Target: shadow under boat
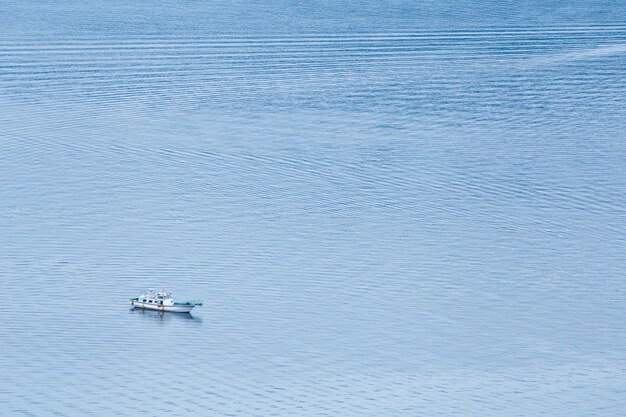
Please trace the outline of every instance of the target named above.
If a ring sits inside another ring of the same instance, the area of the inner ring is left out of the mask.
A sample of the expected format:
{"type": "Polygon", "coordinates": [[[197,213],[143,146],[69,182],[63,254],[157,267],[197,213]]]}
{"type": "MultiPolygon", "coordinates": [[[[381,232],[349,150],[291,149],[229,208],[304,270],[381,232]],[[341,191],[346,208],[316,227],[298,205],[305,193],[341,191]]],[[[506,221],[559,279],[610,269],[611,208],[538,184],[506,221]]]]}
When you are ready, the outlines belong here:
{"type": "Polygon", "coordinates": [[[202,322],[202,318],[194,316],[190,313],[170,312],[166,312],[154,310],[135,308],[130,308],[128,313],[151,319],[162,321],[180,320],[185,321],[191,321],[199,323],[202,322]]]}

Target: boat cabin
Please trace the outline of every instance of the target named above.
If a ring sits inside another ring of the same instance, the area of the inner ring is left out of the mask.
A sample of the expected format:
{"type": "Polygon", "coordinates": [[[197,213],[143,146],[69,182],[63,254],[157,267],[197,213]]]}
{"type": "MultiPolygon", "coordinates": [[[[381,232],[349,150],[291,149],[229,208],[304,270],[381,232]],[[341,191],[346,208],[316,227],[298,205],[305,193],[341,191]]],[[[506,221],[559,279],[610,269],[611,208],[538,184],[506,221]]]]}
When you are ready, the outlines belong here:
{"type": "Polygon", "coordinates": [[[171,294],[162,291],[156,292],[152,290],[148,290],[143,294],[139,297],[137,301],[150,305],[163,306],[170,306],[174,304],[171,294]]]}

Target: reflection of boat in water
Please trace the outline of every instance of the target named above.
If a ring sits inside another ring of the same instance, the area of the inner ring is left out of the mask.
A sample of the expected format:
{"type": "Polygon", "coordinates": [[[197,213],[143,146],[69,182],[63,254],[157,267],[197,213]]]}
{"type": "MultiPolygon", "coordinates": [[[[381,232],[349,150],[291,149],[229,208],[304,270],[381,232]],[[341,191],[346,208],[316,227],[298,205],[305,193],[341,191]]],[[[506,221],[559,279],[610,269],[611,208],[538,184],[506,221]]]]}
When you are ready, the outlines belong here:
{"type": "Polygon", "coordinates": [[[186,313],[172,314],[161,311],[138,308],[131,307],[129,313],[143,318],[148,320],[152,320],[162,322],[169,322],[182,320],[188,322],[200,323],[203,321],[200,317],[192,315],[191,313],[186,313]]]}
{"type": "Polygon", "coordinates": [[[163,291],[156,292],[150,288],[138,297],[130,299],[130,303],[133,308],[137,308],[155,310],[165,312],[174,312],[189,313],[195,306],[202,306],[202,302],[194,300],[190,301],[175,301],[170,294],[163,291]]]}

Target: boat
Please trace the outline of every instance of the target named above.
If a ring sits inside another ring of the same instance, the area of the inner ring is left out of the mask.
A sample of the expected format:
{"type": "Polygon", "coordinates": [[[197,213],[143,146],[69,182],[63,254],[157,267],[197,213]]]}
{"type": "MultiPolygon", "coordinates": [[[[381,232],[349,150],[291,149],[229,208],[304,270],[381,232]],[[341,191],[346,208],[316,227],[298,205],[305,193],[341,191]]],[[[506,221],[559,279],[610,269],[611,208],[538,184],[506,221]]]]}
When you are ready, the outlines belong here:
{"type": "Polygon", "coordinates": [[[137,308],[155,310],[169,312],[189,313],[194,307],[202,306],[202,302],[197,300],[185,301],[176,301],[172,298],[171,294],[161,290],[157,292],[151,289],[145,291],[138,297],[130,299],[131,308],[137,308]]]}

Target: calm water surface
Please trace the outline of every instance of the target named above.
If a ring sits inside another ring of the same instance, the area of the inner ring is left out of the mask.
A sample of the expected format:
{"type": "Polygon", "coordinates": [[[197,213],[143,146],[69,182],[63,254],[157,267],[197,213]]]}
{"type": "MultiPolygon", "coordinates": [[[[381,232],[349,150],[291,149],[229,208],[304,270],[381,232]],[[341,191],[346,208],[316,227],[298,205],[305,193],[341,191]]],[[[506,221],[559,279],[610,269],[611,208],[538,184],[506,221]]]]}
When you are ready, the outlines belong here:
{"type": "Polygon", "coordinates": [[[176,2],[8,2],[1,4],[0,61],[0,274],[4,299],[0,306],[0,416],[129,416],[144,415],[283,416],[546,415],[626,415],[626,280],[626,8],[623,2],[483,2],[469,1],[379,4],[371,1],[304,4],[234,1],[230,5],[176,2]],[[128,310],[128,300],[144,287],[162,287],[183,298],[204,298],[205,305],[189,316],[128,310]]]}

